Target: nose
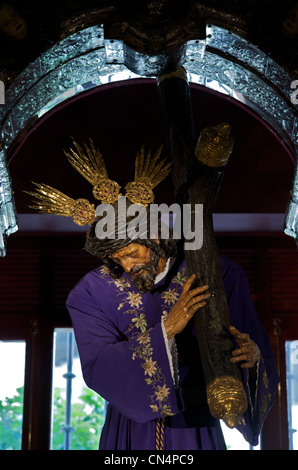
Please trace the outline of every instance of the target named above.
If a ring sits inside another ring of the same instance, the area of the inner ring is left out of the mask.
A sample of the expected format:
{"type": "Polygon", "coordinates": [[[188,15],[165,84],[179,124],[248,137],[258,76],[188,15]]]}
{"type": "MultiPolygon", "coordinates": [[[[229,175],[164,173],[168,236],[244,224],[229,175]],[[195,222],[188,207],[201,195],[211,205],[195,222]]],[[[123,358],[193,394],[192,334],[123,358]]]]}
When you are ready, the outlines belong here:
{"type": "Polygon", "coordinates": [[[123,268],[126,273],[129,273],[131,270],[133,266],[133,261],[129,260],[130,259],[125,259],[124,261],[123,259],[121,263],[123,268]]]}

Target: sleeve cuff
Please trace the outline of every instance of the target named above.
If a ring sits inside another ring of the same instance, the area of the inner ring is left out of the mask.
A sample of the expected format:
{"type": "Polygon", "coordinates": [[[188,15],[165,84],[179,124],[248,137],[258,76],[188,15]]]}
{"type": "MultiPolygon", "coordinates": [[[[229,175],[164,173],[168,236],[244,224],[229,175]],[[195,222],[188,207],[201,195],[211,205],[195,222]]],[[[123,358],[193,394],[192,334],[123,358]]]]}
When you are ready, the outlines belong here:
{"type": "Polygon", "coordinates": [[[167,338],[167,336],[164,324],[164,319],[162,319],[161,322],[162,331],[166,349],[168,357],[171,373],[173,381],[175,388],[178,388],[179,382],[178,361],[178,356],[176,343],[174,337],[170,339],[167,338]]]}

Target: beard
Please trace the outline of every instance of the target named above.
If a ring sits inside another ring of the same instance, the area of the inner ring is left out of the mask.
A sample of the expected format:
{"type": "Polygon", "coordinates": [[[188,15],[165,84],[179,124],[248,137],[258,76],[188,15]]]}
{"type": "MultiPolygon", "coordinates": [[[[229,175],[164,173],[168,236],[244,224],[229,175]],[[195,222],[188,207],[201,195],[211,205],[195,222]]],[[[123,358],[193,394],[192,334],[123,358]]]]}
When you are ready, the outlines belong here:
{"type": "Polygon", "coordinates": [[[138,266],[134,266],[128,275],[130,279],[137,289],[137,290],[143,294],[150,291],[154,286],[155,280],[157,275],[159,259],[159,255],[152,250],[150,250],[150,254],[149,261],[142,265],[138,266]]]}

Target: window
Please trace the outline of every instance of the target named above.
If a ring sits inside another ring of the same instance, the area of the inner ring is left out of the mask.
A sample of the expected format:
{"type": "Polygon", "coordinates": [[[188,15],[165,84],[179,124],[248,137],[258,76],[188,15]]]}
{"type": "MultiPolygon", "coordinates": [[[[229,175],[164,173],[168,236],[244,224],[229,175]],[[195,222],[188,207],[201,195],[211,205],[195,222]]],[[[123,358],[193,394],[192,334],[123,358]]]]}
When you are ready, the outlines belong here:
{"type": "Polygon", "coordinates": [[[221,420],[221,425],[227,449],[228,450],[258,450],[260,449],[260,445],[255,446],[251,446],[244,438],[240,432],[236,429],[232,429],[228,428],[221,420]]]}
{"type": "Polygon", "coordinates": [[[286,374],[287,396],[288,418],[288,428],[289,446],[289,450],[298,450],[298,381],[298,340],[293,341],[285,341],[286,361],[286,374]]]}
{"type": "Polygon", "coordinates": [[[25,360],[26,345],[25,341],[0,341],[0,450],[20,450],[22,447],[22,434],[23,412],[24,382],[25,360]]]}
{"type": "Polygon", "coordinates": [[[57,328],[54,332],[54,353],[53,372],[52,405],[51,450],[98,450],[100,434],[103,424],[105,416],[105,409],[106,405],[104,399],[96,393],[92,391],[85,385],[82,375],[79,357],[72,328],[57,328]]]}

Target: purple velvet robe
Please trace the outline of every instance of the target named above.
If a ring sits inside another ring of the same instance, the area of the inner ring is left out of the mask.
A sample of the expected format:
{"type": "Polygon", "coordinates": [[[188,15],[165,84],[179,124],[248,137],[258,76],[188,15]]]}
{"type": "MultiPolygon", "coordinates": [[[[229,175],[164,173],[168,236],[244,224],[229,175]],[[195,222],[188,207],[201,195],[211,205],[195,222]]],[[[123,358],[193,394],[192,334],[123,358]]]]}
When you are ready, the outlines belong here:
{"type": "MultiPolygon", "coordinates": [[[[162,319],[170,310],[179,297],[186,278],[185,262],[180,265],[174,265],[165,277],[155,287],[153,291],[142,295],[138,292],[125,274],[117,281],[110,277],[105,267],[100,267],[87,274],[75,287],[69,295],[67,305],[72,321],[80,356],[84,379],[87,385],[108,401],[106,420],[101,434],[100,449],[111,450],[155,450],[156,426],[157,418],[165,418],[164,450],[205,450],[226,449],[219,421],[211,416],[206,402],[204,382],[194,320],[190,322],[183,332],[176,336],[174,352],[169,357],[169,346],[164,337],[162,319]]],[[[242,332],[248,333],[260,348],[261,354],[257,377],[252,380],[254,390],[250,390],[247,371],[243,369],[243,382],[247,392],[249,406],[238,429],[249,443],[256,445],[265,417],[272,405],[278,381],[270,344],[254,309],[246,276],[238,265],[221,256],[221,266],[232,325],[242,332]]]]}

